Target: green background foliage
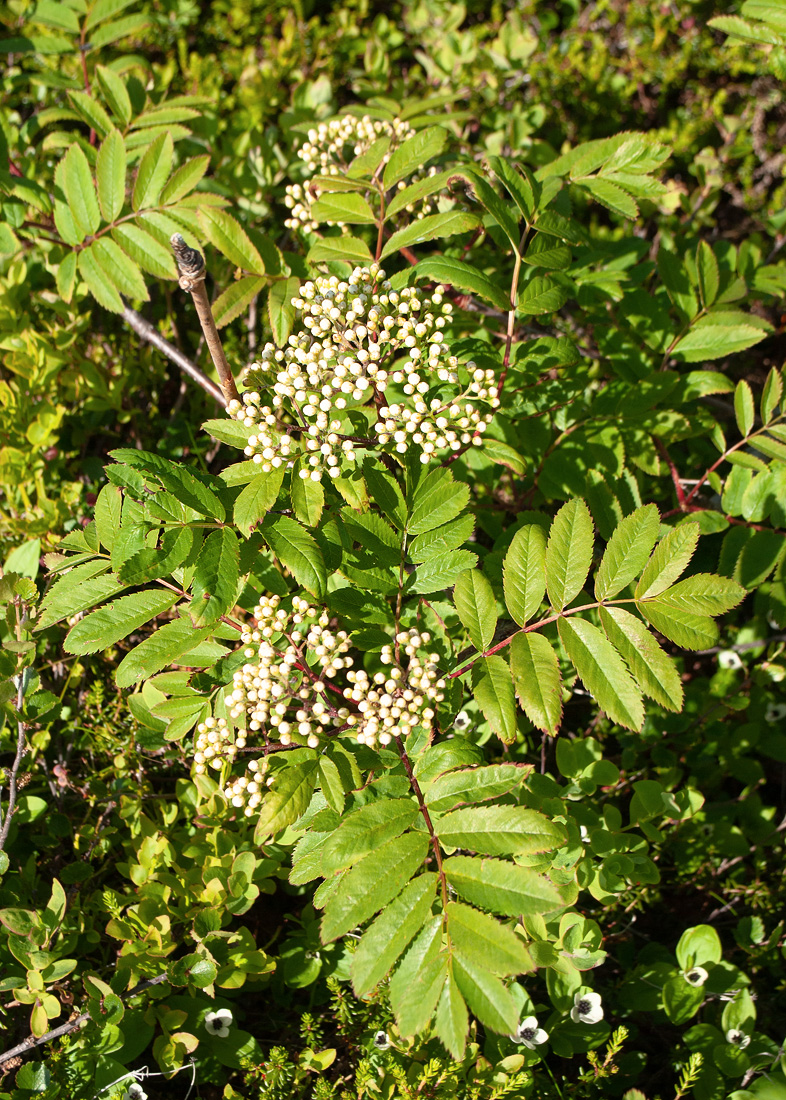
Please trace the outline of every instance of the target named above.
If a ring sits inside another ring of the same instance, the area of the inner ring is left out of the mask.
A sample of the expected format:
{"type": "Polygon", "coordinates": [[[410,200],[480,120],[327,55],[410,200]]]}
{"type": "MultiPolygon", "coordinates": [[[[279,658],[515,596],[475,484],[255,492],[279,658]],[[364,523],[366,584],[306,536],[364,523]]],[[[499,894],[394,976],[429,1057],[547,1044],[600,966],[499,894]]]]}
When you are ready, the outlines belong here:
{"type": "Polygon", "coordinates": [[[0,522],[2,537],[0,688],[0,1097],[125,1097],[134,1078],[145,1095],[239,1098],[496,1097],[784,1098],[784,888],[786,435],[781,374],[785,16],[778,3],[455,3],[439,0],[324,5],[180,0],[11,0],[3,14],[0,138],[0,522]],[[191,300],[178,287],[172,233],[205,252],[212,309],[245,403],[225,409],[137,333],[139,316],[214,380],[191,300]],[[284,687],[280,712],[263,709],[263,680],[242,679],[253,659],[284,687]],[[321,356],[329,387],[313,398],[287,383],[321,356]],[[344,389],[334,368],[347,348],[363,387],[344,389]],[[335,423],[317,424],[321,397],[335,423]]]}

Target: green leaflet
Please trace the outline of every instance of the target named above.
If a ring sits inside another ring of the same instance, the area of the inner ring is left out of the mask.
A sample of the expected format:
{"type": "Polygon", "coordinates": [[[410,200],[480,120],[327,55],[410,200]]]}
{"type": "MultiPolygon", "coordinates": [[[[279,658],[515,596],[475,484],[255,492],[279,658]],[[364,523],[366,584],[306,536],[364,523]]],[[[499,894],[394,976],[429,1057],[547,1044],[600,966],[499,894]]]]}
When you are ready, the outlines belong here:
{"type": "Polygon", "coordinates": [[[234,217],[225,211],[214,207],[200,207],[198,212],[199,223],[209,241],[237,267],[252,274],[261,275],[265,274],[265,265],[256,247],[234,217]]]}
{"type": "Polygon", "coordinates": [[[441,993],[447,962],[445,953],[440,956],[443,920],[441,916],[435,916],[425,924],[400,963],[389,984],[390,1001],[402,1034],[409,1036],[417,1034],[428,1026],[441,993]]]}
{"type": "Polygon", "coordinates": [[[657,541],[660,522],[657,507],[652,503],[637,510],[623,519],[612,534],[600,563],[595,579],[595,595],[598,600],[608,599],[618,594],[635,578],[644,567],[657,541]]]}
{"type": "Polygon", "coordinates": [[[359,194],[350,192],[346,193],[326,193],[311,206],[311,215],[317,223],[328,222],[332,224],[373,224],[376,220],[375,214],[364,197],[359,194]]]}
{"type": "Polygon", "coordinates": [[[572,500],[562,506],[555,517],[551,527],[545,557],[546,587],[552,607],[558,611],[569,605],[580,592],[586,580],[592,560],[594,540],[594,529],[588,508],[582,500],[572,500]]]}
{"type": "Polygon", "coordinates": [[[636,587],[635,596],[637,600],[649,599],[660,594],[678,578],[687,566],[697,545],[699,534],[699,524],[687,523],[672,529],[659,543],[647,564],[636,587]]]}
{"type": "Polygon", "coordinates": [[[503,563],[503,584],[506,605],[513,619],[523,627],[534,614],[542,603],[546,588],[545,556],[546,552],[546,536],[541,526],[531,523],[519,529],[514,536],[503,563]]]}
{"type": "Polygon", "coordinates": [[[449,136],[448,130],[440,126],[431,126],[417,132],[406,140],[391,153],[383,175],[383,188],[389,189],[406,177],[412,174],[442,152],[449,136]]]}
{"type": "Polygon", "coordinates": [[[307,255],[307,262],[312,263],[337,260],[353,263],[370,263],[372,258],[369,248],[363,240],[354,237],[342,236],[325,238],[312,246],[307,255]]]}
{"type": "Polygon", "coordinates": [[[515,702],[510,670],[504,658],[498,655],[492,655],[478,660],[472,668],[473,694],[491,728],[505,743],[512,744],[516,738],[517,730],[515,702]]]}
{"type": "Polygon", "coordinates": [[[110,552],[115,542],[116,533],[120,525],[122,506],[122,496],[118,488],[112,485],[105,485],[99,493],[95,504],[94,515],[99,542],[110,552]]]}
{"type": "Polygon", "coordinates": [[[719,634],[718,628],[713,619],[708,616],[692,614],[676,610],[673,606],[667,605],[660,607],[657,600],[648,600],[637,604],[638,609],[651,625],[668,639],[684,649],[699,650],[709,648],[716,644],[719,634]]]}
{"type": "Polygon", "coordinates": [[[156,590],[125,596],[91,613],[72,627],[63,644],[67,652],[84,655],[108,648],[175,604],[180,597],[178,593],[167,590],[161,591],[156,590]]]}
{"type": "Polygon", "coordinates": [[[201,642],[209,636],[210,628],[195,629],[188,618],[179,618],[162,626],[135,648],[131,650],[121,662],[116,671],[115,677],[118,687],[128,687],[142,679],[148,677],[187,656],[201,642]]]}
{"type": "Polygon", "coordinates": [[[121,213],[125,200],[126,166],[126,156],[125,147],[121,134],[115,129],[111,129],[102,143],[97,156],[96,173],[99,206],[104,220],[108,222],[114,221],[121,213]]]}
{"type": "Polygon", "coordinates": [[[529,773],[529,768],[521,768],[511,764],[500,764],[448,772],[435,779],[425,790],[425,801],[430,811],[442,813],[463,802],[476,803],[499,797],[516,789],[523,783],[529,773]]]}
{"type": "Polygon", "coordinates": [[[552,911],[562,908],[563,903],[558,891],[546,877],[531,869],[498,859],[460,856],[453,856],[443,862],[443,869],[448,881],[462,899],[474,905],[501,915],[514,917],[552,911]]]}
{"type": "Polygon", "coordinates": [[[327,877],[359,861],[382,844],[400,835],[411,826],[418,814],[418,807],[413,798],[399,798],[373,802],[359,808],[346,817],[332,835],[331,840],[325,844],[322,855],[322,874],[327,877]]]}
{"type": "Polygon", "coordinates": [[[294,520],[288,517],[282,516],[268,519],[264,522],[261,529],[266,542],[276,556],[292,573],[298,582],[320,599],[324,598],[327,575],[322,552],[311,534],[305,530],[294,520]]]}
{"type": "Polygon", "coordinates": [[[436,892],[438,879],[436,873],[428,872],[415,878],[374,922],[362,937],[352,958],[351,969],[353,988],[357,996],[365,996],[383,980],[428,918],[436,892]]]}
{"type": "Polygon", "coordinates": [[[513,975],[532,970],[532,962],[522,939],[509,928],[493,917],[459,902],[449,902],[446,908],[447,928],[450,939],[455,949],[463,959],[477,967],[500,977],[513,975]]]}
{"type": "Polygon", "coordinates": [[[91,171],[85,154],[78,144],[72,144],[63,159],[63,187],[70,212],[83,240],[86,235],[97,233],[100,223],[100,213],[91,171]]]}
{"type": "Polygon", "coordinates": [[[234,521],[243,535],[248,537],[257,523],[265,517],[277,499],[284,477],[283,467],[266,473],[257,474],[245,487],[236,499],[234,506],[234,521]]]}
{"type": "Polygon", "coordinates": [[[413,562],[421,563],[459,548],[469,539],[474,530],[475,524],[473,515],[465,514],[450,522],[414,538],[408,547],[408,554],[413,562]]]}
{"type": "Polygon", "coordinates": [[[320,934],[323,943],[328,943],[363,923],[397,895],[422,863],[428,848],[428,835],[421,833],[410,833],[390,840],[362,860],[343,876],[340,894],[332,896],[325,908],[320,934]]]}
{"type": "Polygon", "coordinates": [[[159,135],[149,146],[145,152],[140,163],[132,195],[132,205],[134,212],[156,206],[163,187],[170,173],[173,154],[173,141],[170,133],[166,132],[159,135]]]}
{"type": "Polygon", "coordinates": [[[499,309],[510,310],[510,302],[505,292],[480,270],[465,262],[445,257],[430,257],[420,262],[416,268],[418,277],[426,279],[473,293],[486,300],[499,309]]]}
{"type": "Polygon", "coordinates": [[[755,405],[752,391],[749,384],[742,378],[736,386],[734,397],[734,404],[735,416],[740,433],[744,438],[749,435],[754,425],[755,417],[755,405]]]}
{"type": "Polygon", "coordinates": [[[488,647],[493,639],[497,623],[496,603],[493,592],[489,583],[479,570],[467,570],[460,574],[456,582],[453,595],[455,605],[462,623],[466,629],[475,648],[482,652],[488,647]]]}
{"type": "Polygon", "coordinates": [[[568,291],[566,287],[547,276],[534,276],[525,286],[519,295],[517,303],[517,311],[527,315],[536,315],[553,312],[561,308],[564,304],[568,297],[568,291]]]}
{"type": "Polygon", "coordinates": [[[393,234],[385,245],[380,256],[381,261],[403,248],[410,248],[418,244],[438,238],[447,238],[474,230],[480,223],[480,219],[474,214],[457,210],[427,216],[414,222],[393,234]]]}
{"type": "Polygon", "coordinates": [[[745,595],[745,591],[737,582],[725,577],[700,573],[678,582],[659,594],[652,602],[660,610],[671,609],[676,613],[684,612],[687,614],[716,616],[724,613],[739,604],[745,595]]]}
{"type": "Polygon", "coordinates": [[[508,1035],[515,1030],[518,1023],[519,1015],[513,997],[501,980],[473,961],[464,958],[460,950],[456,948],[453,961],[453,973],[459,989],[471,1011],[483,1025],[493,1031],[508,1035]]]}
{"type": "Polygon", "coordinates": [[[41,604],[35,630],[42,630],[76,614],[85,611],[122,591],[126,586],[119,581],[115,574],[107,572],[110,564],[104,559],[96,559],[76,566],[64,577],[56,581],[41,604]]]}
{"type": "Polygon", "coordinates": [[[510,649],[511,670],[516,695],[530,721],[541,730],[555,736],[558,730],[562,715],[562,691],[561,678],[557,656],[551,644],[542,634],[532,632],[514,635],[510,649]]]}
{"type": "Polygon", "coordinates": [[[302,468],[298,459],[293,467],[291,482],[291,501],[293,510],[297,519],[307,527],[316,527],[322,514],[325,500],[324,490],[321,483],[313,481],[310,477],[303,478],[299,475],[302,468]]]}
{"type": "Polygon", "coordinates": [[[308,807],[318,778],[318,760],[315,753],[285,768],[276,775],[274,784],[265,797],[255,829],[254,838],[256,843],[263,842],[265,838],[273,835],[294,822],[303,814],[308,807]]]}
{"type": "Polygon", "coordinates": [[[434,823],[436,834],[444,846],[461,848],[484,855],[522,855],[552,850],[564,842],[565,834],[562,827],[535,811],[515,806],[481,806],[454,810],[434,823]]]}
{"type": "Polygon", "coordinates": [[[267,283],[263,276],[247,275],[229,285],[212,304],[213,313],[217,328],[221,328],[228,324],[242,313],[259,294],[267,283]]]}
{"type": "Polygon", "coordinates": [[[451,473],[447,469],[438,468],[422,479],[415,490],[409,518],[407,522],[407,530],[410,535],[418,535],[437,528],[458,516],[466,506],[469,500],[469,485],[455,482],[451,473]]]}
{"type": "Polygon", "coordinates": [[[208,535],[196,560],[192,585],[192,601],[189,607],[189,613],[195,626],[202,627],[213,623],[233,607],[236,599],[239,576],[239,551],[237,535],[228,527],[223,528],[208,535]]]}
{"type": "Polygon", "coordinates": [[[445,960],[445,973],[434,1023],[435,1032],[451,1055],[458,1060],[464,1056],[469,1021],[467,1009],[454,976],[445,960]]]}
{"type": "Polygon", "coordinates": [[[663,651],[653,636],[639,620],[621,607],[600,608],[601,623],[610,641],[623,657],[639,686],[645,694],[670,710],[679,712],[683,703],[683,690],[679,674],[673,663],[663,651]]]}
{"type": "Polygon", "coordinates": [[[611,720],[629,729],[640,729],[644,720],[644,712],[642,696],[616,649],[600,631],[590,623],[577,617],[561,618],[558,622],[559,635],[569,657],[582,681],[611,720]]]}

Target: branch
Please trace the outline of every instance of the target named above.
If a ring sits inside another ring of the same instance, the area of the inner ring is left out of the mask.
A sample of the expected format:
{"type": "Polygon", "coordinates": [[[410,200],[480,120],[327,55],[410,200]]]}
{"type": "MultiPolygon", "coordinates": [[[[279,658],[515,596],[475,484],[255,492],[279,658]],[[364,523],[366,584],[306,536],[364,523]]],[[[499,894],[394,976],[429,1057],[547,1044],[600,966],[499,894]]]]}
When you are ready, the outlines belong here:
{"type": "MultiPolygon", "coordinates": [[[[29,1037],[21,1043],[0,1055],[0,1066],[19,1055],[24,1055],[36,1047],[68,1034],[90,1019],[90,1013],[84,1013],[38,1038],[29,1037]]],[[[121,1000],[127,1000],[146,989],[162,983],[167,980],[167,974],[162,974],[154,978],[140,982],[132,989],[121,996],[121,1000]]]]}
{"type": "Polygon", "coordinates": [[[213,382],[189,359],[177,348],[163,337],[150,322],[145,319],[141,314],[126,305],[123,312],[124,319],[135,332],[144,340],[149,343],[173,362],[187,375],[199,385],[223,407],[226,403],[222,390],[213,382]]]}
{"type": "Polygon", "coordinates": [[[200,323],[212,358],[218,374],[226,404],[233,400],[239,400],[239,395],[234,378],[224,352],[213,316],[204,283],[206,271],[204,257],[195,249],[189,248],[181,234],[175,233],[171,238],[171,245],[177,261],[180,274],[179,284],[182,289],[191,293],[200,323]]]}

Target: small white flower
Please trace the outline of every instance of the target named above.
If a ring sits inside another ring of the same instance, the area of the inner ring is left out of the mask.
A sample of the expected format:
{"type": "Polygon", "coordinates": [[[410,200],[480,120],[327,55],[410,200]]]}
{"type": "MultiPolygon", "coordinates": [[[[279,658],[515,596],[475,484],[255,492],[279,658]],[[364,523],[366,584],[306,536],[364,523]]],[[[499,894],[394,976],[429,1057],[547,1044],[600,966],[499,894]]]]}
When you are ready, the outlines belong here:
{"type": "Polygon", "coordinates": [[[147,1095],[138,1083],[134,1082],[126,1090],[123,1095],[123,1100],[147,1100],[147,1095]]]}
{"type": "Polygon", "coordinates": [[[230,1027],[233,1022],[233,1013],[228,1009],[223,1008],[213,1012],[207,1013],[204,1020],[204,1025],[209,1034],[222,1038],[226,1037],[229,1033],[230,1027]]]}
{"type": "Polygon", "coordinates": [[[686,982],[695,987],[703,986],[709,976],[707,970],[700,966],[695,966],[683,972],[683,977],[686,982]]]}
{"type": "Polygon", "coordinates": [[[730,1029],[726,1034],[726,1039],[728,1043],[742,1049],[748,1046],[751,1040],[750,1036],[738,1029],[730,1029]]]}
{"type": "Polygon", "coordinates": [[[743,664],[738,654],[732,650],[722,650],[717,654],[718,664],[721,669],[732,670],[736,670],[742,668],[743,664]]]}
{"type": "Polygon", "coordinates": [[[391,1045],[390,1040],[386,1032],[381,1030],[374,1035],[373,1044],[378,1050],[387,1050],[391,1045]]]}
{"type": "Polygon", "coordinates": [[[590,836],[589,831],[585,825],[580,824],[580,839],[582,844],[588,843],[590,836]]]}
{"type": "Polygon", "coordinates": [[[574,1005],[570,1013],[572,1021],[592,1025],[599,1022],[604,1016],[600,995],[594,992],[577,993],[574,998],[574,1005]]]}
{"type": "Polygon", "coordinates": [[[770,704],[765,714],[765,719],[768,723],[772,724],[782,721],[786,715],[786,704],[770,704]]]}
{"type": "Polygon", "coordinates": [[[548,1040],[548,1035],[546,1031],[538,1027],[537,1019],[533,1016],[523,1018],[516,1032],[511,1038],[515,1043],[523,1045],[529,1049],[534,1049],[535,1047],[544,1043],[548,1040]]]}

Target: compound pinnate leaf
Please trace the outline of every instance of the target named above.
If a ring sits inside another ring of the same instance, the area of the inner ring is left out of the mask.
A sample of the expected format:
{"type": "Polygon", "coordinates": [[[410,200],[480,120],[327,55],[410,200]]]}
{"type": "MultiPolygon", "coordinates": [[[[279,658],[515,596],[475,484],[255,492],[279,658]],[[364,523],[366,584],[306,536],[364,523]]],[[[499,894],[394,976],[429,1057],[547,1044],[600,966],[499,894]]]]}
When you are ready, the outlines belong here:
{"type": "Polygon", "coordinates": [[[594,541],[594,529],[588,506],[581,500],[575,499],[562,506],[555,517],[550,532],[545,557],[546,586],[552,607],[558,611],[569,605],[581,590],[586,580],[592,560],[594,541]]]}
{"type": "Polygon", "coordinates": [[[513,619],[522,627],[533,616],[542,603],[546,588],[545,556],[546,552],[546,537],[542,527],[536,524],[530,524],[518,529],[506,554],[503,564],[503,585],[506,605],[513,619]]]}
{"type": "Polygon", "coordinates": [[[562,715],[562,684],[557,655],[549,641],[543,635],[533,632],[521,632],[512,639],[510,653],[511,670],[516,695],[527,716],[537,728],[554,736],[558,731],[562,715]]]}
{"type": "Polygon", "coordinates": [[[522,855],[552,850],[564,843],[565,833],[561,826],[538,812],[519,806],[480,806],[457,809],[438,819],[434,824],[436,834],[444,845],[455,848],[461,848],[484,855],[522,855]]]}
{"type": "Polygon", "coordinates": [[[196,627],[203,627],[213,623],[233,607],[236,599],[239,576],[239,548],[237,535],[227,526],[211,533],[206,539],[195,563],[192,590],[192,601],[188,611],[196,627]]]}
{"type": "Polygon", "coordinates": [[[651,599],[666,590],[681,574],[687,566],[696,548],[700,531],[697,523],[687,523],[674,528],[661,540],[648,562],[636,587],[635,596],[637,600],[651,599]]]}
{"type": "Polygon", "coordinates": [[[595,579],[595,595],[600,601],[618,594],[635,578],[644,567],[657,541],[660,522],[657,507],[653,504],[648,504],[625,517],[613,532],[600,563],[595,579]]]}
{"type": "Polygon", "coordinates": [[[517,731],[515,702],[510,670],[505,659],[497,654],[479,659],[472,668],[473,694],[484,716],[495,733],[507,744],[512,744],[516,740],[517,731]]]}
{"type": "Polygon", "coordinates": [[[419,931],[430,914],[432,903],[436,895],[437,875],[430,872],[421,875],[410,882],[401,893],[374,922],[362,937],[352,958],[351,969],[353,988],[357,996],[363,996],[370,992],[387,974],[419,931]]]}
{"type": "Polygon", "coordinates": [[[463,899],[475,906],[506,916],[530,915],[560,909],[563,903],[558,891],[547,878],[532,869],[499,859],[461,856],[453,856],[443,862],[443,869],[449,883],[463,899]]]}
{"type": "Polygon", "coordinates": [[[67,652],[82,655],[96,652],[107,648],[136,630],[145,623],[172,607],[179,597],[177,593],[169,591],[151,591],[125,596],[91,613],[72,627],[63,644],[67,652]]]}
{"type": "Polygon", "coordinates": [[[621,607],[602,607],[600,611],[601,624],[610,641],[623,657],[639,686],[645,694],[669,710],[679,711],[683,703],[683,691],[680,677],[676,667],[641,621],[621,607]]]}
{"type": "Polygon", "coordinates": [[[343,876],[339,893],[332,896],[325,908],[320,934],[323,943],[329,943],[366,921],[400,893],[424,860],[429,844],[428,836],[423,833],[409,833],[392,839],[364,858],[343,876]]]}
{"type": "Polygon", "coordinates": [[[640,730],[644,721],[644,711],[642,695],[617,651],[601,631],[590,623],[577,617],[559,619],[558,624],[560,638],[568,655],[584,685],[611,720],[629,729],[640,730]]]}
{"type": "Polygon", "coordinates": [[[480,651],[485,650],[493,639],[497,623],[496,601],[490,584],[479,570],[467,570],[459,575],[454,588],[454,602],[460,618],[469,635],[473,645],[480,651]]]}

